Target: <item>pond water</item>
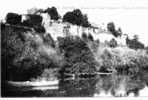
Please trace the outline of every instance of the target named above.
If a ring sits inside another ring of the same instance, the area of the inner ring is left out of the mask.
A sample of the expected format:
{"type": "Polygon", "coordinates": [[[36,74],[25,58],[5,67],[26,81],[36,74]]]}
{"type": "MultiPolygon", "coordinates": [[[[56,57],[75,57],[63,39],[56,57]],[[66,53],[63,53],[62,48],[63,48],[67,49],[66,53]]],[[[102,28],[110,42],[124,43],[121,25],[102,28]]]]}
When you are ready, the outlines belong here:
{"type": "Polygon", "coordinates": [[[4,83],[3,85],[2,83],[2,96],[5,97],[100,97],[104,96],[102,97],[125,96],[148,96],[148,88],[147,88],[145,83],[141,81],[139,83],[139,80],[132,80],[132,81],[126,76],[120,76],[116,77],[111,75],[101,75],[103,76],[99,76],[92,78],[81,78],[73,79],[65,80],[67,79],[61,80],[60,80],[58,84],[50,86],[33,87],[17,86],[13,86],[9,84],[4,83]],[[140,95],[143,94],[145,95],[140,95]]]}

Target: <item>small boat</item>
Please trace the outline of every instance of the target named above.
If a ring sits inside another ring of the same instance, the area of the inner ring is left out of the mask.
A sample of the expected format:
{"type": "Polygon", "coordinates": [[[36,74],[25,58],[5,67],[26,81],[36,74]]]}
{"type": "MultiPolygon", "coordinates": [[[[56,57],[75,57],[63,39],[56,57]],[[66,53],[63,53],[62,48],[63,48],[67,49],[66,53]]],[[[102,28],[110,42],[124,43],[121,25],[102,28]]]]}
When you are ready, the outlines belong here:
{"type": "Polygon", "coordinates": [[[28,81],[22,82],[12,81],[8,81],[8,84],[15,86],[28,86],[26,87],[31,86],[35,87],[38,86],[49,86],[58,85],[59,81],[60,80],[56,80],[48,81],[43,80],[41,81],[28,81]]]}

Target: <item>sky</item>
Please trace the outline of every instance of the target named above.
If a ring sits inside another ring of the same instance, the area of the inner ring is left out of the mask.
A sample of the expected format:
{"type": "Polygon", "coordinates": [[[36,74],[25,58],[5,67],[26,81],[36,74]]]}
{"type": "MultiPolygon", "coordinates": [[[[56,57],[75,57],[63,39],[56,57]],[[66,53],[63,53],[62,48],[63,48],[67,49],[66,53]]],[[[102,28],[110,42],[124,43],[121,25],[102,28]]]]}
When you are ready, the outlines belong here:
{"type": "Polygon", "coordinates": [[[96,24],[100,24],[104,23],[105,25],[109,22],[114,22],[117,28],[120,26],[124,34],[125,33],[130,35],[128,36],[132,36],[135,34],[139,35],[139,40],[145,44],[146,45],[148,45],[148,39],[147,41],[148,33],[148,0],[1,0],[0,7],[0,19],[4,19],[7,13],[9,12],[13,12],[22,14],[27,13],[27,9],[33,8],[33,7],[46,9],[44,8],[55,6],[58,10],[61,16],[67,12],[68,11],[72,11],[72,10],[77,8],[81,9],[82,12],[88,15],[89,21],[96,24]]]}

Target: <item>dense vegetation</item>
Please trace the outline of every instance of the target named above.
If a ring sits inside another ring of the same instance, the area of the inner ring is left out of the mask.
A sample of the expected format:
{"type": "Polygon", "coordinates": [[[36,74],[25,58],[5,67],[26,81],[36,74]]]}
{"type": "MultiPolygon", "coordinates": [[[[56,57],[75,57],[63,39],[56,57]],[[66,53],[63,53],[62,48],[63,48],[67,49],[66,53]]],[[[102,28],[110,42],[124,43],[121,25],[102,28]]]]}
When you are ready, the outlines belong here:
{"type": "Polygon", "coordinates": [[[17,25],[15,24],[20,24],[22,16],[18,14],[14,13],[8,13],[6,18],[6,22],[10,24],[17,25]]]}
{"type": "Polygon", "coordinates": [[[146,85],[148,82],[148,73],[147,75],[148,69],[148,56],[144,50],[133,50],[129,48],[125,47],[109,48],[111,47],[99,47],[97,51],[98,52],[94,52],[94,55],[98,63],[98,65],[96,69],[101,71],[110,72],[117,73],[115,74],[122,75],[127,75],[132,79],[136,81],[140,81],[145,83],[146,85]]]}
{"type": "Polygon", "coordinates": [[[134,35],[134,38],[133,39],[129,39],[127,36],[126,42],[127,46],[132,49],[144,49],[145,48],[144,44],[139,41],[138,36],[139,35],[134,35]]]}
{"type": "MultiPolygon", "coordinates": [[[[144,50],[144,46],[136,37],[131,40],[127,38],[126,43],[127,41],[127,47],[120,47],[114,39],[110,40],[107,47],[100,46],[100,40],[95,40],[91,34],[86,35],[85,33],[82,34],[82,38],[76,36],[58,37],[58,41],[53,40],[50,34],[45,34],[44,27],[41,27],[42,17],[38,15],[29,15],[28,13],[29,19],[21,23],[20,14],[10,13],[7,16],[6,23],[12,24],[9,26],[5,25],[5,23],[1,23],[2,49],[2,80],[18,80],[22,81],[39,78],[46,77],[48,78],[61,76],[61,73],[77,74],[82,73],[86,73],[90,74],[98,71],[105,72],[110,72],[122,75],[128,75],[132,78],[138,77],[138,80],[143,80],[148,84],[148,73],[147,75],[148,69],[148,50],[146,47],[144,50]],[[16,25],[32,27],[34,28],[35,32],[25,29],[22,27],[16,27],[11,25],[16,25]]],[[[68,22],[77,25],[85,27],[90,27],[87,16],[83,14],[79,9],[76,9],[71,12],[67,12],[63,17],[63,22],[68,22]]],[[[122,35],[121,29],[116,30],[113,22],[107,24],[107,28],[116,38],[122,35]]],[[[55,20],[59,20],[59,15],[55,7],[45,9],[45,11],[51,16],[51,19],[55,20]]]]}
{"type": "Polygon", "coordinates": [[[87,45],[83,40],[76,36],[72,37],[71,36],[69,37],[59,38],[58,44],[55,44],[55,42],[50,35],[51,34],[44,35],[39,33],[35,33],[30,31],[29,32],[22,30],[22,28],[13,27],[9,26],[5,26],[5,24],[2,24],[2,71],[3,69],[2,78],[4,80],[18,80],[23,81],[32,79],[39,78],[39,76],[45,77],[50,76],[54,73],[56,76],[53,77],[58,77],[58,70],[65,70],[64,73],[74,73],[74,74],[86,72],[87,73],[91,73],[95,72],[95,61],[92,53],[87,45]]]}
{"type": "Polygon", "coordinates": [[[122,34],[120,27],[117,31],[115,25],[113,22],[109,22],[107,25],[107,27],[108,31],[109,31],[116,37],[123,35],[122,34]]]}
{"type": "Polygon", "coordinates": [[[47,13],[46,12],[50,15],[51,19],[56,20],[57,20],[61,17],[60,16],[58,13],[57,9],[54,7],[50,7],[52,8],[48,8],[43,12],[47,13]]]}
{"type": "Polygon", "coordinates": [[[76,9],[71,12],[67,12],[63,17],[63,22],[68,22],[75,25],[86,27],[90,27],[91,26],[89,22],[88,21],[87,15],[83,14],[82,13],[80,10],[81,9],[76,9]]]}
{"type": "Polygon", "coordinates": [[[68,73],[75,73],[73,74],[82,73],[91,73],[95,72],[95,60],[94,60],[92,52],[90,50],[85,42],[78,37],[76,36],[77,37],[69,36],[71,37],[67,37],[59,39],[59,46],[62,51],[64,51],[64,55],[66,62],[66,64],[63,70],[67,72],[68,73]]]}
{"type": "Polygon", "coordinates": [[[34,77],[34,78],[40,75],[41,75],[44,70],[44,69],[57,68],[60,66],[60,63],[56,63],[61,59],[52,46],[53,44],[50,38],[50,40],[49,41],[49,36],[45,37],[44,38],[44,42],[42,38],[38,37],[36,37],[40,35],[36,33],[29,33],[25,32],[25,34],[21,29],[17,29],[13,27],[5,26],[3,23],[2,25],[2,67],[2,79],[5,80],[19,80],[24,81],[22,80],[27,80],[34,77]],[[47,52],[48,51],[50,52],[47,52]],[[56,52],[53,52],[54,51],[56,52]]]}

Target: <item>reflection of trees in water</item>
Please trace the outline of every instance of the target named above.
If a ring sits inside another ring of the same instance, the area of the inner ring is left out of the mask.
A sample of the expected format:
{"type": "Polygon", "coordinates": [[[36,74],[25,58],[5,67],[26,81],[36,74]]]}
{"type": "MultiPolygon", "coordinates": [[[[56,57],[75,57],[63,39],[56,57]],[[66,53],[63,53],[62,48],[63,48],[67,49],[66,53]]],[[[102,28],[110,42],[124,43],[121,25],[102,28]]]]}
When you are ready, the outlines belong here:
{"type": "Polygon", "coordinates": [[[44,97],[58,97],[63,95],[60,95],[59,91],[55,89],[56,90],[50,90],[40,91],[40,94],[37,96],[44,97]]]}
{"type": "Polygon", "coordinates": [[[97,81],[96,84],[95,92],[98,94],[99,94],[103,91],[106,93],[110,92],[111,88],[112,88],[113,84],[114,83],[111,75],[102,75],[100,76],[99,76],[97,81]]]}
{"type": "Polygon", "coordinates": [[[83,79],[76,78],[75,80],[69,80],[63,81],[65,80],[60,81],[59,87],[63,94],[60,95],[65,96],[74,96],[72,97],[79,96],[93,96],[94,94],[98,94],[98,95],[102,93],[106,93],[106,95],[119,96],[127,96],[131,93],[132,93],[136,96],[139,96],[139,91],[143,89],[144,88],[146,84],[144,79],[141,77],[144,77],[140,74],[133,77],[130,76],[125,74],[117,74],[113,73],[115,74],[105,75],[99,75],[96,77],[92,79],[88,78],[90,79],[83,78],[83,79]]]}
{"type": "Polygon", "coordinates": [[[113,75],[107,75],[99,76],[99,77],[96,84],[95,92],[96,94],[100,94],[101,92],[105,92],[106,94],[110,93],[114,96],[128,96],[130,92],[131,93],[134,93],[135,96],[138,96],[139,95],[139,91],[144,88],[146,84],[145,83],[138,75],[134,77],[131,77],[127,75],[111,74],[113,75]]]}
{"type": "Polygon", "coordinates": [[[95,88],[96,80],[94,79],[75,79],[77,80],[73,80],[61,81],[59,85],[60,89],[65,91],[65,96],[74,96],[72,97],[79,96],[93,96],[95,88]]]}

